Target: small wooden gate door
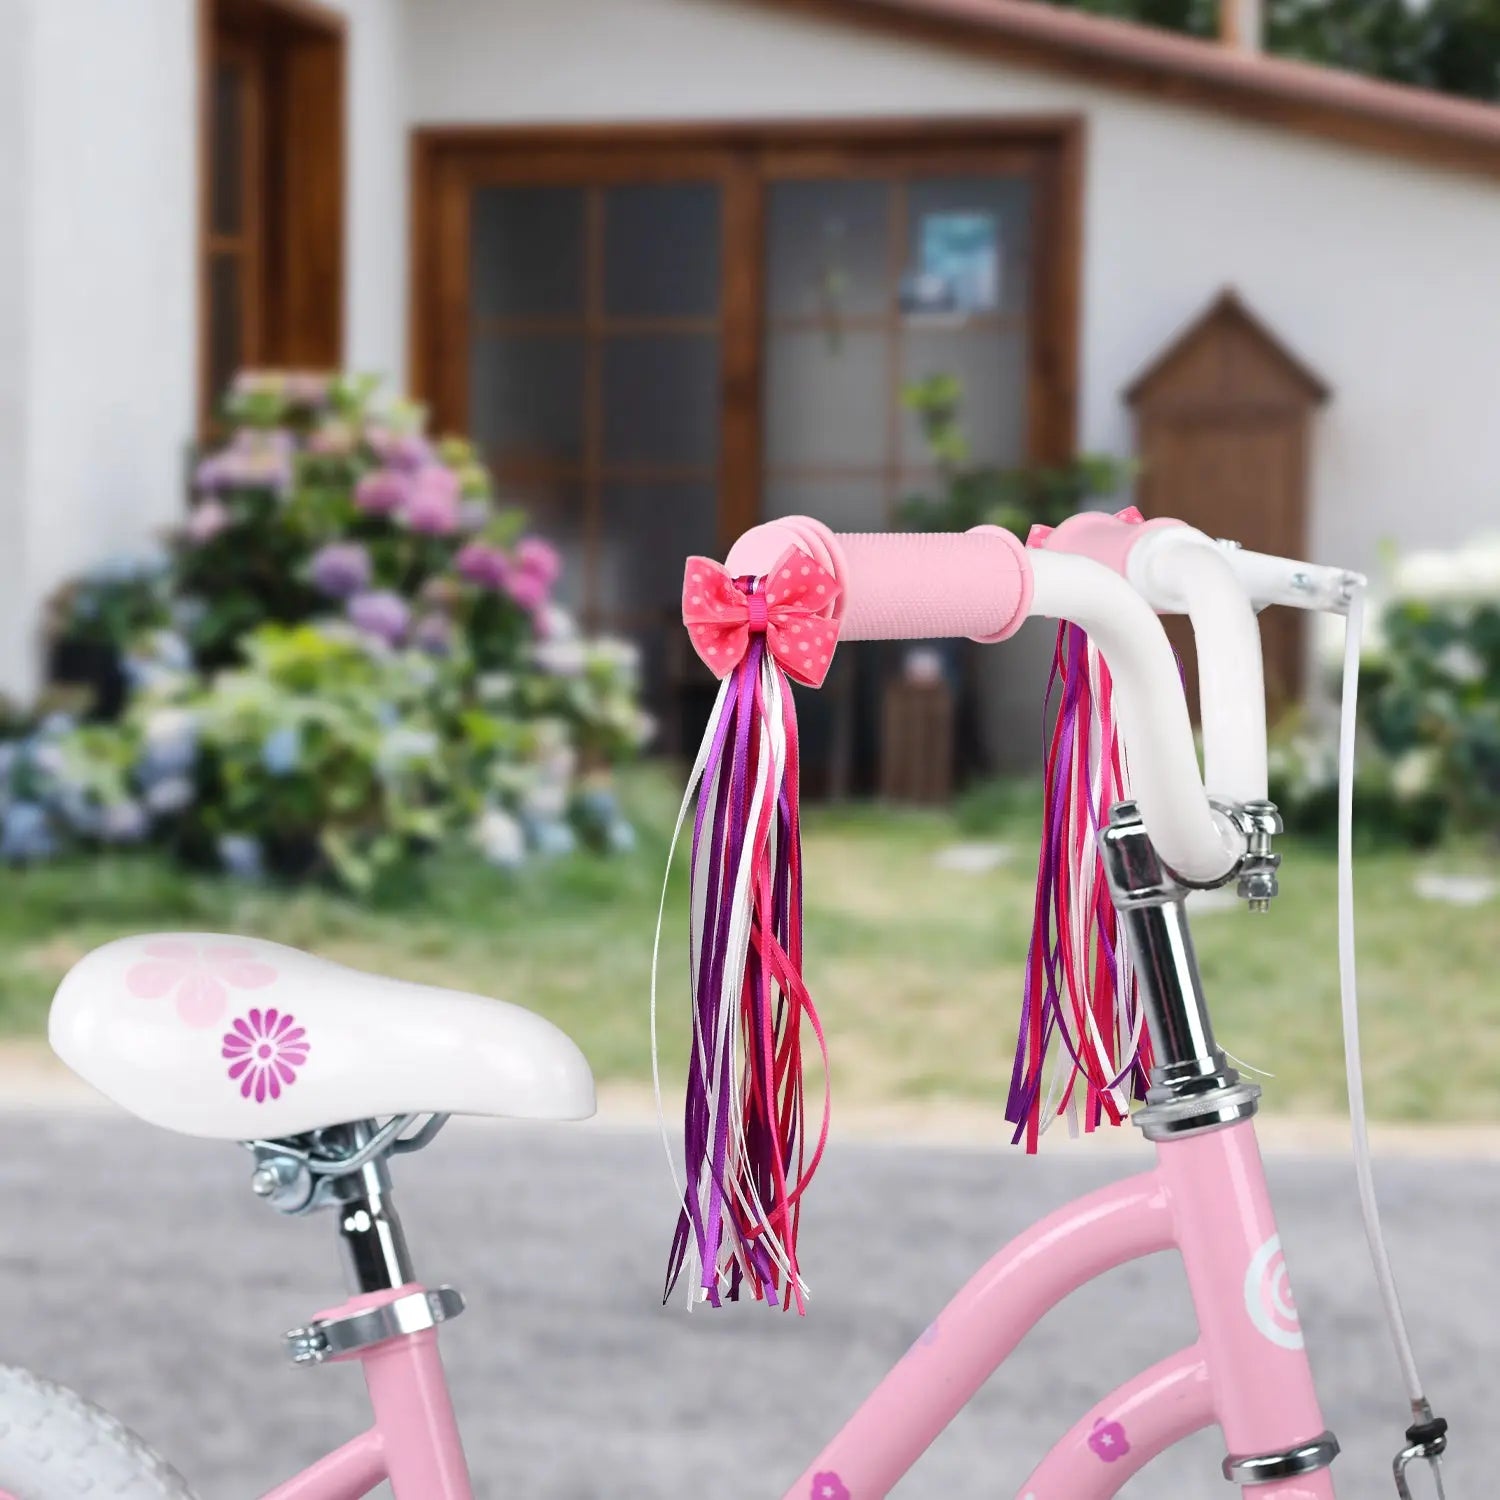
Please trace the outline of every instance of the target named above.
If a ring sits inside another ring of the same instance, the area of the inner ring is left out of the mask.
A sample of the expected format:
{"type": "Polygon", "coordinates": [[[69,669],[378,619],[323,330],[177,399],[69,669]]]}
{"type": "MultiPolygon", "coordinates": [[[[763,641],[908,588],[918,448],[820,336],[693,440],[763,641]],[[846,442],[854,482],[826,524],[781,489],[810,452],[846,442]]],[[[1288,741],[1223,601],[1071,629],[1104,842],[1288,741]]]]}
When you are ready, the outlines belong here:
{"type": "MultiPolygon", "coordinates": [[[[1232,292],[1225,292],[1128,388],[1127,397],[1136,414],[1142,471],[1138,491],[1140,507],[1149,516],[1176,516],[1212,536],[1229,537],[1254,550],[1291,557],[1306,557],[1310,449],[1314,414],[1330,392],[1232,292]]],[[[1296,699],[1302,686],[1304,656],[1300,616],[1287,609],[1270,609],[1262,617],[1268,704],[1272,714],[1296,699]]],[[[1167,627],[1186,669],[1193,704],[1197,698],[1197,677],[1190,632],[1176,620],[1167,627]]]]}

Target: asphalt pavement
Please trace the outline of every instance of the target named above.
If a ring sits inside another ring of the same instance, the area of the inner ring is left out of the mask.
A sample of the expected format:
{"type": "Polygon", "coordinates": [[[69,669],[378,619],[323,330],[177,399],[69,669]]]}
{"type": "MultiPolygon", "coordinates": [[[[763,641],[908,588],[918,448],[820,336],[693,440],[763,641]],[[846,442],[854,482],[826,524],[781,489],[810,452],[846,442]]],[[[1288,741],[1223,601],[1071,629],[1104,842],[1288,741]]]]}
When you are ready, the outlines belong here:
{"type": "MultiPolygon", "coordinates": [[[[1002,1241],[1063,1200],[1133,1168],[1128,1153],[1078,1150],[1030,1161],[1014,1151],[835,1143],[809,1208],[803,1258],[815,1297],[805,1321],[753,1307],[689,1314],[658,1299],[673,1202],[660,1144],[648,1131],[597,1127],[509,1128],[458,1122],[423,1155],[397,1163],[398,1197],[423,1279],[460,1286],[470,1310],[442,1335],[479,1500],[776,1499],[954,1290],[1002,1241]]],[[[177,1138],[102,1111],[1,1113],[7,1146],[0,1167],[0,1356],[63,1381],[114,1411],[167,1454],[206,1500],[249,1500],[356,1431],[366,1420],[357,1370],[290,1368],[278,1335],[342,1294],[329,1220],[283,1220],[248,1193],[248,1157],[235,1146],[177,1138]]],[[[1115,1271],[1050,1314],[895,1493],[906,1500],[1007,1500],[1051,1441],[1105,1391],[1192,1337],[1192,1317],[1176,1260],[1163,1256],[1115,1271]]],[[[1500,1318],[1496,1290],[1500,1163],[1447,1158],[1387,1160],[1379,1167],[1393,1247],[1433,1396],[1453,1424],[1448,1496],[1487,1500],[1500,1459],[1492,1390],[1500,1371],[1500,1318]]],[[[1269,1166],[1289,1262],[1328,1419],[1346,1447],[1337,1465],[1341,1497],[1392,1497],[1389,1463],[1407,1419],[1359,1230],[1351,1173],[1344,1158],[1272,1156],[1269,1166]]],[[[1228,1496],[1216,1431],[1165,1456],[1121,1492],[1133,1500],[1228,1496]]]]}

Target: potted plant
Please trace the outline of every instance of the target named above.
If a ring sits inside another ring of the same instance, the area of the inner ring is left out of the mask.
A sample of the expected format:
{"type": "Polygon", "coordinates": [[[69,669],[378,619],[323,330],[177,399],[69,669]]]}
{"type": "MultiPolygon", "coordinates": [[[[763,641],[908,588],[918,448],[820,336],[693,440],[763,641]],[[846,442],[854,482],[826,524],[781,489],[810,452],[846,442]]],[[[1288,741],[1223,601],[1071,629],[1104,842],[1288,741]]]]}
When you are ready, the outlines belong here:
{"type": "MultiPolygon", "coordinates": [[[[1107,455],[1083,454],[1062,465],[1007,467],[974,463],[961,423],[963,388],[959,378],[941,373],[905,386],[903,404],[916,415],[938,476],[932,491],[908,496],[898,509],[898,524],[910,531],[964,531],[983,524],[1003,526],[1024,540],[1035,523],[1054,526],[1089,503],[1119,493],[1133,473],[1133,465],[1107,455]]],[[[1045,622],[1030,622],[998,655],[979,656],[963,643],[950,643],[944,652],[948,673],[962,688],[966,711],[960,716],[974,726],[966,738],[980,743],[960,758],[977,762],[986,770],[1035,769],[1040,739],[1037,731],[1055,634],[1045,622]]]]}

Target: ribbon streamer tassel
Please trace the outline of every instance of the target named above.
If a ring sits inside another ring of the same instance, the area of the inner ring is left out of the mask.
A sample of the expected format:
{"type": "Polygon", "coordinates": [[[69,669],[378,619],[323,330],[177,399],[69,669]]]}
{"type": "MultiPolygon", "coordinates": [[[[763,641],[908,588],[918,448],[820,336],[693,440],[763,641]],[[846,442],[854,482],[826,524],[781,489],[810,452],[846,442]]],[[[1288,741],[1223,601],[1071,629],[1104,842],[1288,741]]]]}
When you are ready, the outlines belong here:
{"type": "Polygon", "coordinates": [[[698,557],[688,562],[683,595],[684,618],[694,648],[722,683],[683,806],[697,793],[692,832],[690,947],[691,1041],[683,1122],[685,1183],[667,1271],[667,1296],[685,1275],[691,1301],[721,1302],[749,1296],[804,1312],[806,1292],[797,1254],[802,1199],[824,1152],[829,1116],[826,1045],[820,1022],[803,979],[802,882],[797,721],[789,677],[812,687],[823,682],[837,639],[836,582],[819,564],[793,548],[763,578],[734,579],[717,563],[698,557]],[[805,1119],[804,1048],[810,1036],[823,1061],[824,1094],[821,1130],[811,1142],[805,1119]]]}
{"type": "Polygon", "coordinates": [[[1108,668],[1081,628],[1064,623],[1059,630],[1047,702],[1059,693],[1059,708],[1046,760],[1043,824],[1031,942],[1027,962],[1023,1007],[1006,1117],[1016,1127],[1013,1140],[1035,1153],[1041,1133],[1061,1115],[1088,1131],[1127,1119],[1131,1097],[1144,1098],[1152,1059],[1135,980],[1097,849],[1097,839],[1114,803],[1129,797],[1128,771],[1119,742],[1108,668]],[[1057,1053],[1050,1084],[1045,1077],[1049,1053],[1057,1053]]]}

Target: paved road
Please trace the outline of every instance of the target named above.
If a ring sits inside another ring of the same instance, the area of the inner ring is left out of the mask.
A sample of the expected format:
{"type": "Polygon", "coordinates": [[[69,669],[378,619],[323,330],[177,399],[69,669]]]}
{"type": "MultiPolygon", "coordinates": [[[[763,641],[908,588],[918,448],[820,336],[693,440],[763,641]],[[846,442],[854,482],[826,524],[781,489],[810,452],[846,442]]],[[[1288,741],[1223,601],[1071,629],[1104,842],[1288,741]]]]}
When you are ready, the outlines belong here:
{"type": "MultiPolygon", "coordinates": [[[[765,1499],[778,1495],[876,1377],[900,1355],[945,1297],[996,1243],[1054,1204],[1130,1168],[1116,1152],[1027,1161],[1017,1155],[861,1145],[837,1148],[827,1165],[805,1253],[818,1301],[805,1323],[754,1310],[690,1317],[655,1300],[670,1203],[659,1145],[648,1135],[578,1127],[540,1133],[458,1125],[425,1155],[399,1165],[407,1227],[424,1274],[462,1286],[472,1310],[443,1335],[481,1500],[765,1499]]],[[[256,1496],[362,1422],[359,1374],[348,1369],[291,1370],[279,1356],[278,1332],[336,1298],[337,1269],[327,1221],[285,1222],[249,1198],[243,1153],[88,1114],[2,1116],[9,1144],[0,1173],[0,1317],[4,1356],[71,1384],[113,1409],[170,1455],[207,1500],[256,1496]]],[[[896,1493],[910,1500],[999,1500],[1013,1494],[1034,1457],[1101,1392],[1191,1336],[1191,1317],[1171,1260],[1163,1257],[1116,1272],[1051,1315],[1023,1347],[1024,1367],[999,1374],[896,1493]]],[[[1456,1427],[1449,1495],[1486,1497],[1500,1454],[1491,1390],[1500,1367],[1500,1324],[1494,1274],[1500,1218],[1500,1165],[1405,1161],[1382,1168],[1398,1265],[1427,1321],[1419,1336],[1431,1383],[1456,1427]]],[[[1391,1496],[1388,1462],[1403,1416],[1392,1362],[1374,1315],[1347,1164],[1311,1159],[1272,1161],[1286,1242],[1330,1420],[1345,1441],[1341,1495],[1391,1496]]],[[[1225,1495],[1217,1434],[1206,1434],[1141,1475],[1124,1493],[1184,1500],[1225,1495]]]]}

